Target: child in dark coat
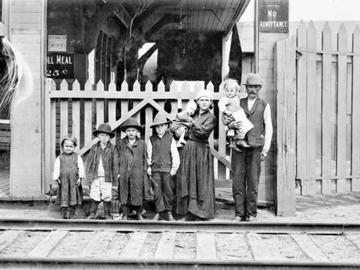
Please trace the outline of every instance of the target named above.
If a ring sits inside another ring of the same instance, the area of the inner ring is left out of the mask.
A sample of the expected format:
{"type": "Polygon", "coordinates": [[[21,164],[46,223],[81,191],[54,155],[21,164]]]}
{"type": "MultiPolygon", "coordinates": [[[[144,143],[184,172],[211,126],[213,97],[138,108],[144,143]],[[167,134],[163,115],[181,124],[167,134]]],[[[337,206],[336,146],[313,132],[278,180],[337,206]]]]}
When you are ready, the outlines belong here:
{"type": "Polygon", "coordinates": [[[120,168],[119,185],[119,196],[121,208],[120,218],[125,220],[128,219],[128,215],[134,210],[136,213],[136,218],[141,221],[143,218],[141,214],[144,198],[144,193],[146,186],[147,176],[146,172],[147,166],[147,158],[146,145],[144,141],[138,137],[138,133],[142,131],[142,128],[134,118],[129,118],[120,128],[127,135],[123,138],[116,141],[116,146],[118,150],[120,168]]]}
{"type": "Polygon", "coordinates": [[[85,175],[83,162],[81,157],[77,154],[74,151],[77,145],[77,141],[75,137],[68,136],[61,140],[61,146],[62,152],[55,161],[53,175],[53,179],[58,182],[59,187],[57,197],[59,203],[61,207],[60,209],[62,218],[66,219],[68,218],[72,219],[76,218],[75,212],[77,205],[81,205],[82,201],[82,194],[79,188],[80,188],[81,182],[85,175]]]}
{"type": "Polygon", "coordinates": [[[94,220],[96,217],[96,212],[100,201],[104,202],[105,219],[112,219],[111,213],[112,185],[117,187],[119,171],[118,166],[118,154],[114,145],[109,140],[116,135],[111,131],[111,127],[107,124],[100,124],[97,130],[93,131],[93,135],[99,139],[99,142],[92,146],[88,157],[87,168],[87,178],[91,181],[90,194],[90,198],[92,199],[89,218],[94,220]]]}
{"type": "Polygon", "coordinates": [[[174,196],[171,184],[171,177],[175,175],[179,167],[180,163],[179,153],[178,152],[176,143],[173,137],[168,130],[170,122],[163,113],[158,113],[155,117],[154,121],[151,127],[154,128],[154,133],[151,137],[147,145],[148,147],[148,174],[152,177],[152,181],[154,193],[154,198],[156,209],[156,213],[153,220],[159,220],[162,212],[166,213],[166,218],[170,221],[174,220],[171,212],[174,196]]]}

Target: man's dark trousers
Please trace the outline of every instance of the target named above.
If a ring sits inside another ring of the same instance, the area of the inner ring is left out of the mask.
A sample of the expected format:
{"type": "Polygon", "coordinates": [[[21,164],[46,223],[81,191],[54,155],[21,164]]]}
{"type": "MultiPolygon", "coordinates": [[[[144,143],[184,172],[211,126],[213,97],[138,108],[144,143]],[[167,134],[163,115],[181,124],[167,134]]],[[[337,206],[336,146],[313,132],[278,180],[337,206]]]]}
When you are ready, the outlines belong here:
{"type": "Polygon", "coordinates": [[[261,167],[261,155],[262,147],[250,147],[248,148],[241,148],[242,152],[232,151],[232,188],[235,205],[235,215],[242,217],[247,217],[251,216],[256,217],[257,213],[257,199],[258,189],[261,167]]]}

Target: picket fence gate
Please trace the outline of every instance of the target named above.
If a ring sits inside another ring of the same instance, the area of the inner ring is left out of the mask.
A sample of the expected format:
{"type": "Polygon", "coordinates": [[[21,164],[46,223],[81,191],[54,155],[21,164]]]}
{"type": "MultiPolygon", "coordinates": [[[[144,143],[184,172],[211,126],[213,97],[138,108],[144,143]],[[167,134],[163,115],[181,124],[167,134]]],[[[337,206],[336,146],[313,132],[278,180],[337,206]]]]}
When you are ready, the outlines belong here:
{"type": "MultiPolygon", "coordinates": [[[[124,136],[118,128],[130,117],[134,117],[145,127],[144,138],[147,142],[152,132],[150,127],[157,112],[164,112],[170,119],[174,119],[177,112],[191,99],[195,99],[198,91],[203,89],[211,92],[214,97],[214,113],[218,112],[217,102],[221,96],[217,88],[214,92],[214,86],[210,81],[205,88],[205,83],[201,81],[174,81],[166,91],[163,81],[156,86],[148,80],[142,90],[140,83],[136,80],[131,90],[126,81],[121,84],[121,88],[117,89],[113,79],[106,90],[101,80],[95,86],[88,81],[82,88],[76,79],[72,84],[65,80],[58,83],[51,79],[46,79],[45,113],[45,163],[45,179],[44,184],[47,188],[51,180],[51,169],[58,153],[61,138],[67,134],[73,134],[78,140],[77,152],[82,155],[86,154],[93,144],[97,142],[97,138],[93,138],[92,131],[101,123],[109,123],[118,136],[124,136]],[[166,102],[170,107],[170,113],[164,110],[166,102]]],[[[216,179],[222,179],[229,178],[230,163],[229,150],[226,146],[226,139],[225,129],[218,116],[217,131],[212,133],[209,141],[214,160],[216,179]]]]}

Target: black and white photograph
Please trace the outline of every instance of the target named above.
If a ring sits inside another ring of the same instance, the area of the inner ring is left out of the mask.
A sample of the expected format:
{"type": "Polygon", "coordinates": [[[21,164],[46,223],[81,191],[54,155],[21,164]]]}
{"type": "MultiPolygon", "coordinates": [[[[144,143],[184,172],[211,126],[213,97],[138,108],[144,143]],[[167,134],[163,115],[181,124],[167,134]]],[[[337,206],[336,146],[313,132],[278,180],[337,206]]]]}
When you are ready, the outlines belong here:
{"type": "Polygon", "coordinates": [[[0,0],[0,269],[360,269],[360,2],[356,0],[28,0],[0,0]]]}

